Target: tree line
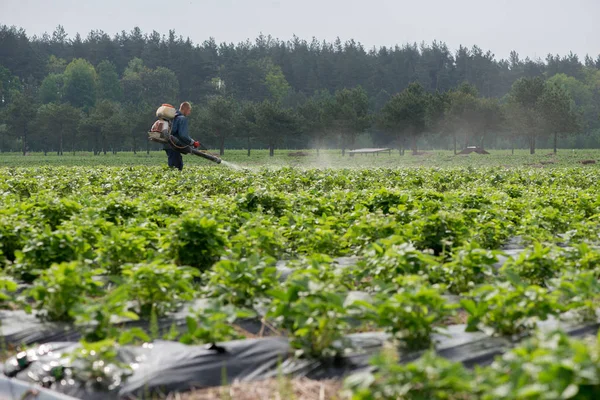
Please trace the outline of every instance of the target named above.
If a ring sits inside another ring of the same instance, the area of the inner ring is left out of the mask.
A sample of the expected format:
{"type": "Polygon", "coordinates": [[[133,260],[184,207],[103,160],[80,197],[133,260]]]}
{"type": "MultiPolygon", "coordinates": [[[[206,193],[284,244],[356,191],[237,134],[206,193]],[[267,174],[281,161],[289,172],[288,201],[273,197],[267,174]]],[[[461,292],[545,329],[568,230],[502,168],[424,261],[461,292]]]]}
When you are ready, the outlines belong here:
{"type": "Polygon", "coordinates": [[[211,147],[269,147],[272,154],[276,147],[330,147],[353,148],[358,138],[368,133],[373,143],[418,152],[418,144],[431,143],[456,150],[466,146],[528,146],[533,154],[540,141],[556,148],[560,139],[567,136],[572,147],[600,146],[600,58],[586,57],[583,63],[573,53],[563,57],[550,55],[544,61],[523,59],[513,52],[508,60],[496,61],[492,53],[461,46],[454,54],[442,43],[374,48],[368,51],[357,41],[307,42],[296,37],[286,42],[260,35],[254,43],[218,44],[211,38],[198,46],[170,31],[168,36],[142,33],[138,28],[112,37],[94,30],[83,40],[79,34],[70,40],[60,25],[53,34],[29,38],[23,30],[0,25],[0,150],[58,152],[92,149],[95,153],[147,149],[145,134],[154,119],[154,110],[162,103],[178,104],[185,99],[195,104],[191,123],[192,135],[211,147]]]}

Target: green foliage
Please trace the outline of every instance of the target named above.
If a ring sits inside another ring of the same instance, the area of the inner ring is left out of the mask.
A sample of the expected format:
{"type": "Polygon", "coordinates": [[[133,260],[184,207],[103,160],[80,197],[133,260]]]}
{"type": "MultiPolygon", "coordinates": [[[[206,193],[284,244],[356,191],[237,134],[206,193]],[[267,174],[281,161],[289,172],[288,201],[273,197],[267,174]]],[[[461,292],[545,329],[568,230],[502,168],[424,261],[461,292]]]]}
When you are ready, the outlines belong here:
{"type": "Polygon", "coordinates": [[[247,192],[243,195],[238,196],[237,201],[239,208],[245,211],[255,211],[259,210],[268,213],[272,213],[280,217],[288,207],[284,197],[276,193],[272,193],[262,188],[257,189],[253,188],[249,188],[247,192]]]}
{"type": "Polygon", "coordinates": [[[204,290],[208,293],[211,298],[217,298],[227,304],[231,304],[237,307],[256,309],[256,306],[267,299],[267,293],[278,285],[277,272],[274,259],[263,258],[255,254],[239,260],[231,259],[224,259],[215,264],[207,274],[208,280],[204,290]]]}
{"type": "Polygon", "coordinates": [[[415,246],[420,249],[432,249],[436,255],[460,246],[464,243],[469,234],[469,230],[466,222],[460,214],[443,211],[441,211],[420,220],[415,221],[413,225],[415,246]]]}
{"type": "Polygon", "coordinates": [[[10,294],[17,291],[18,285],[10,276],[0,275],[0,307],[5,305],[12,300],[14,300],[14,296],[10,294]]]}
{"type": "Polygon", "coordinates": [[[243,225],[238,228],[237,233],[230,238],[232,251],[240,257],[248,257],[255,254],[279,258],[287,251],[287,241],[280,229],[270,229],[270,227],[275,225],[276,219],[269,216],[260,215],[249,220],[243,225]]]}
{"type": "Polygon", "coordinates": [[[106,340],[93,343],[88,343],[84,341],[80,342],[81,347],[66,356],[71,367],[72,376],[80,382],[85,382],[87,390],[102,391],[112,391],[118,389],[127,379],[133,372],[132,367],[128,364],[120,359],[119,354],[119,345],[113,340],[108,339],[106,340]]]}
{"type": "Polygon", "coordinates": [[[348,308],[345,304],[346,295],[331,290],[330,284],[322,280],[312,279],[307,273],[302,276],[288,278],[284,287],[270,290],[268,294],[273,298],[271,308],[267,316],[273,320],[277,326],[286,330],[291,339],[291,346],[297,350],[295,355],[308,357],[325,358],[339,356],[347,349],[348,345],[344,339],[344,333],[349,324],[349,317],[348,308]]]}
{"type": "Polygon", "coordinates": [[[412,244],[404,242],[402,237],[391,237],[386,239],[382,239],[374,243],[363,253],[364,259],[358,263],[355,271],[358,282],[364,282],[367,287],[373,287],[377,284],[385,286],[392,282],[399,275],[421,274],[425,273],[440,262],[435,256],[426,252],[418,251],[412,244]]]}
{"type": "Polygon", "coordinates": [[[557,315],[564,309],[558,300],[558,293],[549,291],[539,286],[528,285],[520,281],[517,276],[509,276],[509,281],[499,282],[482,286],[474,290],[467,298],[463,299],[460,303],[468,314],[467,331],[488,330],[500,335],[509,336],[526,332],[536,327],[538,320],[545,320],[551,315],[557,315]]]}
{"type": "Polygon", "coordinates": [[[196,292],[193,285],[194,278],[198,276],[198,271],[192,268],[176,266],[157,261],[152,263],[127,265],[123,266],[122,273],[124,280],[122,284],[126,289],[135,306],[134,311],[142,317],[149,317],[154,313],[159,317],[180,307],[184,301],[192,300],[196,292]]]}
{"type": "Polygon", "coordinates": [[[102,272],[101,270],[92,270],[88,265],[78,262],[66,262],[55,264],[41,273],[28,293],[34,301],[33,307],[36,311],[38,317],[52,321],[74,321],[74,311],[81,302],[85,301],[85,298],[91,298],[101,295],[103,283],[94,278],[102,272]]]}
{"type": "Polygon", "coordinates": [[[418,138],[425,132],[428,118],[428,112],[431,101],[431,96],[425,92],[424,88],[419,83],[413,82],[405,89],[400,93],[392,97],[384,106],[381,113],[380,126],[395,133],[400,136],[403,144],[407,139],[410,141],[413,152],[417,151],[416,143],[418,138]]]}
{"type": "Polygon", "coordinates": [[[582,340],[570,339],[565,333],[557,331],[544,334],[540,333],[523,344],[499,357],[489,366],[478,368],[473,372],[468,370],[459,363],[453,363],[428,351],[416,361],[403,365],[398,364],[393,349],[383,352],[372,360],[372,364],[378,371],[352,375],[345,380],[345,386],[351,393],[353,400],[432,399],[445,399],[449,400],[468,399],[591,399],[596,399],[600,393],[599,344],[600,338],[590,338],[582,340]]]}
{"type": "Polygon", "coordinates": [[[560,300],[561,304],[567,304],[569,309],[577,313],[584,322],[596,322],[598,319],[598,310],[600,303],[600,283],[598,279],[600,270],[594,271],[577,271],[569,272],[563,275],[553,283],[561,297],[560,300]]]}
{"type": "Polygon", "coordinates": [[[69,102],[74,106],[79,108],[83,108],[87,110],[94,106],[96,100],[97,88],[97,76],[96,71],[93,66],[87,61],[83,59],[75,59],[66,66],[64,74],[64,99],[69,102]]]}
{"type": "Polygon", "coordinates": [[[271,65],[265,76],[265,84],[271,95],[274,100],[279,102],[283,100],[284,98],[289,92],[291,88],[280,66],[276,65],[271,65]]]}
{"type": "Polygon", "coordinates": [[[501,270],[517,274],[524,280],[532,285],[545,286],[549,280],[557,276],[564,266],[564,261],[561,257],[563,251],[559,248],[551,246],[546,246],[537,242],[532,246],[528,247],[515,258],[508,259],[501,270]]]}
{"type": "Polygon", "coordinates": [[[16,252],[22,249],[30,234],[30,227],[25,222],[11,219],[9,218],[2,218],[0,221],[0,255],[1,265],[3,266],[13,262],[16,256],[16,252]]]}
{"type": "Polygon", "coordinates": [[[334,101],[327,104],[332,108],[328,111],[333,121],[333,126],[338,129],[342,137],[342,149],[349,147],[350,149],[354,148],[355,141],[358,134],[363,133],[371,124],[371,117],[369,113],[368,95],[362,87],[359,86],[354,88],[337,90],[334,96],[334,101]]]}
{"type": "Polygon", "coordinates": [[[439,283],[446,285],[449,291],[454,294],[458,294],[465,293],[489,279],[495,274],[493,265],[498,262],[497,253],[489,250],[483,249],[472,241],[469,245],[453,249],[450,260],[444,263],[440,263],[429,267],[427,273],[430,282],[439,283]]]}
{"type": "Polygon", "coordinates": [[[553,332],[544,335],[540,334],[496,360],[487,371],[483,371],[484,383],[490,389],[482,398],[491,399],[551,398],[558,399],[596,399],[600,394],[600,354],[599,339],[580,341],[570,339],[565,333],[553,332]]]}
{"type": "Polygon", "coordinates": [[[45,202],[39,202],[36,206],[37,212],[42,224],[46,224],[53,230],[57,228],[62,222],[67,220],[81,209],[80,205],[74,201],[66,199],[55,199],[45,202]]]}
{"type": "Polygon", "coordinates": [[[201,109],[198,115],[200,115],[200,123],[202,131],[208,136],[214,137],[218,139],[222,156],[224,153],[224,143],[225,139],[231,137],[235,132],[235,124],[237,117],[238,109],[238,105],[232,97],[217,96],[209,99],[206,107],[201,109]]]}
{"type": "Polygon", "coordinates": [[[279,103],[266,100],[256,106],[256,114],[255,130],[269,145],[270,151],[270,155],[273,156],[274,148],[277,144],[281,142],[282,137],[289,136],[297,132],[298,130],[296,114],[291,109],[282,107],[279,103]]]}
{"type": "Polygon", "coordinates": [[[367,311],[366,318],[372,320],[381,328],[389,332],[404,347],[410,350],[421,350],[432,346],[432,334],[438,331],[439,324],[445,319],[452,315],[452,311],[455,307],[449,304],[442,294],[444,288],[438,285],[429,285],[424,277],[412,275],[396,278],[397,289],[385,291],[377,296],[373,304],[361,302],[367,311]]]}
{"type": "Polygon", "coordinates": [[[129,263],[140,263],[151,259],[157,252],[157,244],[158,240],[154,231],[145,227],[128,227],[124,230],[119,228],[113,228],[103,236],[96,245],[96,252],[97,256],[95,260],[99,266],[105,269],[111,274],[119,274],[123,265],[129,263]]]}
{"type": "Polygon", "coordinates": [[[377,368],[377,372],[352,375],[344,381],[344,386],[352,392],[352,400],[393,400],[400,399],[423,400],[439,399],[450,400],[473,400],[481,398],[477,395],[475,384],[474,374],[458,363],[451,362],[428,351],[416,361],[403,365],[398,363],[397,358],[393,356],[395,349],[391,348],[375,357],[370,363],[377,368]]]}
{"type": "Polygon", "coordinates": [[[119,77],[115,65],[109,61],[105,60],[98,64],[97,68],[98,76],[98,99],[104,99],[113,101],[117,101],[121,100],[122,94],[122,89],[119,81],[119,77]]]}
{"type": "MultiPolygon", "coordinates": [[[[127,285],[122,285],[112,290],[104,296],[76,303],[76,307],[73,313],[75,320],[75,324],[82,332],[84,340],[88,342],[96,342],[108,339],[118,339],[127,342],[127,339],[132,337],[130,333],[122,332],[115,323],[124,320],[139,320],[138,314],[127,310],[129,304],[130,296],[127,285]]],[[[133,337],[139,337],[139,334],[133,337]]]]}
{"type": "Polygon", "coordinates": [[[51,103],[58,103],[62,100],[64,93],[64,78],[63,74],[54,74],[50,73],[42,82],[39,91],[39,97],[42,104],[51,103]]]}
{"type": "Polygon", "coordinates": [[[33,237],[28,240],[22,250],[15,252],[16,258],[15,262],[10,268],[15,275],[26,282],[31,282],[44,270],[48,268],[53,264],[85,259],[90,257],[90,245],[84,241],[81,237],[75,236],[70,232],[60,230],[52,231],[47,226],[44,230],[38,233],[33,233],[33,237]]]}
{"type": "Polygon", "coordinates": [[[233,324],[237,318],[252,315],[241,311],[232,306],[221,306],[214,304],[207,308],[200,310],[186,318],[187,331],[179,339],[181,343],[188,344],[213,344],[230,340],[244,338],[236,330],[233,326],[233,324]]]}
{"type": "Polygon", "coordinates": [[[194,214],[182,217],[179,222],[175,225],[173,236],[168,238],[168,248],[169,252],[179,265],[185,265],[197,268],[201,271],[207,270],[224,254],[227,241],[219,227],[218,222],[207,216],[194,214]]]}

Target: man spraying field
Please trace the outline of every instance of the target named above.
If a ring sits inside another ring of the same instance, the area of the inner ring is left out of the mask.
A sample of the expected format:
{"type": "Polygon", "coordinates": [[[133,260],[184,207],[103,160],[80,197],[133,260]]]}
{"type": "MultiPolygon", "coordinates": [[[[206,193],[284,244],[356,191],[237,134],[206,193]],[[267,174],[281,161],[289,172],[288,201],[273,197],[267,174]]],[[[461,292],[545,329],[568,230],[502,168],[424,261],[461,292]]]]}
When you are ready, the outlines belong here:
{"type": "Polygon", "coordinates": [[[192,106],[187,102],[183,102],[177,112],[171,104],[163,104],[156,112],[157,119],[148,133],[148,139],[154,142],[163,144],[163,148],[166,152],[168,157],[168,165],[172,168],[183,169],[182,154],[192,154],[219,164],[223,163],[220,158],[205,151],[206,149],[197,141],[189,137],[188,119],[187,118],[191,113],[192,106]]]}
{"type": "Polygon", "coordinates": [[[180,143],[165,144],[164,148],[167,154],[169,167],[181,170],[183,169],[183,162],[182,153],[174,149],[172,146],[176,146],[180,145],[187,146],[192,146],[197,149],[200,145],[199,142],[189,137],[188,119],[187,118],[191,113],[192,108],[189,102],[183,102],[180,106],[179,110],[176,112],[171,129],[171,134],[180,143]]]}

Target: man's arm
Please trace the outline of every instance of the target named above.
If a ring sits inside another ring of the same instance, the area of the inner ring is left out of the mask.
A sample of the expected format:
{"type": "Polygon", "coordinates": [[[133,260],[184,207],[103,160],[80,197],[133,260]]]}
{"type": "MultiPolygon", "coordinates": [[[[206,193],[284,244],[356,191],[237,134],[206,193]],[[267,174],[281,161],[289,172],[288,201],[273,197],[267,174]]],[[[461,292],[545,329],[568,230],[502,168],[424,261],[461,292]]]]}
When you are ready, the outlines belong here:
{"type": "Polygon", "coordinates": [[[173,131],[175,131],[174,135],[178,137],[179,140],[185,144],[190,146],[194,144],[194,140],[189,137],[188,121],[186,117],[179,117],[175,119],[173,127],[173,131]]]}

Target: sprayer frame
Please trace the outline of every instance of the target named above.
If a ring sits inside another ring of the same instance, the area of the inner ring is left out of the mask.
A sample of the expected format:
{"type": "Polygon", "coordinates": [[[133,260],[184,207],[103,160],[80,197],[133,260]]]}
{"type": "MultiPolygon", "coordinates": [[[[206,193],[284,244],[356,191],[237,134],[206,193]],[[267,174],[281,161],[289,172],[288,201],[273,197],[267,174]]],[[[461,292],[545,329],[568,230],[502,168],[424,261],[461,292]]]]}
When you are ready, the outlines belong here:
{"type": "MultiPolygon", "coordinates": [[[[183,154],[193,154],[200,157],[204,158],[215,163],[219,164],[223,161],[220,158],[214,155],[195,149],[190,146],[184,146],[183,148],[179,148],[172,145],[169,140],[155,136],[153,133],[156,134],[155,132],[149,132],[149,140],[154,142],[163,144],[167,144],[173,149],[183,154]]],[[[168,138],[177,140],[171,134],[168,138]]]]}

